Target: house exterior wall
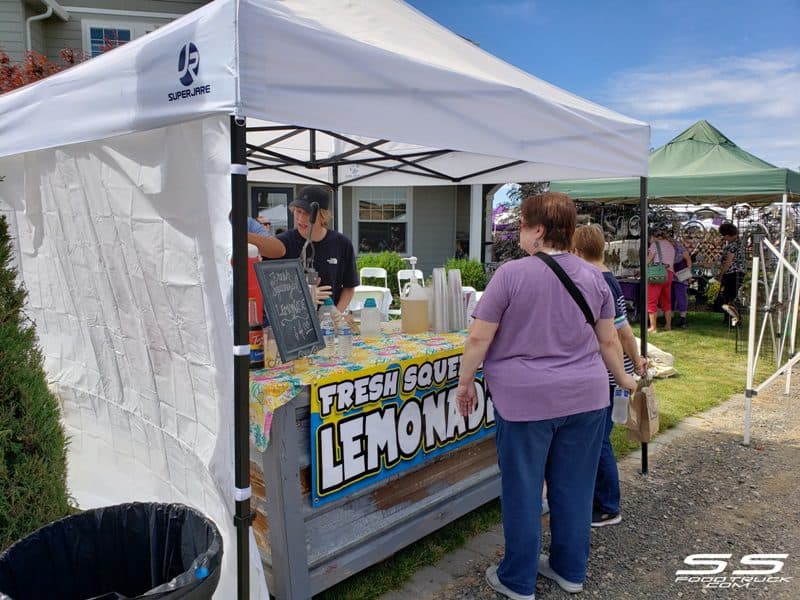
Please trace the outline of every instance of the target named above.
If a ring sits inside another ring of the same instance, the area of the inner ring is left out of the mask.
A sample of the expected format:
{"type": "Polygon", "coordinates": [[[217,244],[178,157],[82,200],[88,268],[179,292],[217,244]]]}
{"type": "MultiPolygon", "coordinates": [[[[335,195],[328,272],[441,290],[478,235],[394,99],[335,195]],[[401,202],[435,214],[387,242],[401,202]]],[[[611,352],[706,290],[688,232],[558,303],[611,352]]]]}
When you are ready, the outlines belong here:
{"type": "MultiPolygon", "coordinates": [[[[45,20],[31,22],[31,41],[33,50],[46,55],[50,61],[61,64],[60,51],[65,48],[75,50],[79,56],[86,52],[82,24],[85,20],[102,23],[110,27],[132,25],[140,26],[136,37],[154,28],[168,23],[176,17],[185,14],[202,6],[208,2],[194,0],[63,0],[59,4],[63,7],[78,9],[69,11],[70,19],[66,22],[54,15],[45,20]]],[[[0,45],[15,62],[21,61],[26,50],[25,25],[27,18],[44,13],[47,7],[37,0],[0,0],[0,45]]]]}
{"type": "Polygon", "coordinates": [[[470,229],[470,215],[471,193],[470,186],[458,186],[457,191],[456,208],[455,239],[461,243],[461,247],[465,254],[468,254],[469,249],[470,229]]]}
{"type": "Polygon", "coordinates": [[[413,253],[418,259],[417,267],[422,270],[426,278],[430,276],[433,268],[444,266],[447,259],[454,256],[457,214],[457,193],[459,186],[413,187],[413,219],[412,223],[413,253]]]}
{"type": "Polygon", "coordinates": [[[12,61],[17,62],[22,60],[25,50],[23,6],[21,0],[0,0],[0,49],[4,50],[10,57],[12,61]]]}
{"type": "Polygon", "coordinates": [[[70,21],[64,22],[54,17],[47,21],[46,38],[46,54],[52,60],[58,60],[60,51],[64,48],[70,48],[81,53],[89,50],[85,47],[83,22],[88,21],[115,26],[138,25],[149,30],[165,25],[174,19],[174,15],[183,15],[200,7],[208,2],[193,0],[172,0],[168,1],[146,0],[69,0],[68,4],[61,5],[91,10],[96,12],[70,11],[70,21]],[[111,14],[103,11],[120,11],[111,14]],[[135,14],[143,12],[152,14],[135,14]]]}
{"type": "MultiPolygon", "coordinates": [[[[44,54],[45,40],[45,21],[37,20],[30,23],[31,43],[31,50],[44,54]]],[[[42,14],[47,8],[41,4],[35,5],[28,3],[23,3],[23,20],[22,24],[23,38],[23,50],[25,45],[25,24],[28,18],[42,14]]]]}
{"type": "MultiPolygon", "coordinates": [[[[353,214],[353,187],[342,187],[343,209],[343,213],[344,217],[342,225],[339,230],[352,240],[354,233],[354,219],[348,217],[353,214]]],[[[356,246],[356,251],[358,250],[356,246]]]]}
{"type": "MultiPolygon", "coordinates": [[[[464,234],[468,240],[470,191],[469,186],[412,187],[409,194],[411,205],[410,237],[411,253],[419,258],[418,267],[429,277],[434,267],[443,267],[447,259],[455,256],[456,227],[463,227],[464,234]]],[[[353,241],[357,253],[358,244],[354,233],[356,229],[356,213],[354,188],[345,186],[342,190],[342,210],[344,217],[342,224],[335,227],[353,241]]],[[[264,182],[254,182],[250,185],[272,185],[264,182]]],[[[337,210],[332,206],[335,220],[337,210]]],[[[303,186],[297,185],[294,194],[303,186]]]]}

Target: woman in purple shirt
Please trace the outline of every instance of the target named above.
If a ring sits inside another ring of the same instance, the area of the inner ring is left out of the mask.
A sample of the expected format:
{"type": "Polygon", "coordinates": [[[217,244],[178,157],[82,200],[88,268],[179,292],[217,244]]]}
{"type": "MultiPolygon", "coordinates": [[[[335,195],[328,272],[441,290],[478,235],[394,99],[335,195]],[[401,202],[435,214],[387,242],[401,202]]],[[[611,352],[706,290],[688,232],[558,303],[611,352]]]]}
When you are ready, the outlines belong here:
{"type": "Polygon", "coordinates": [[[635,381],[624,371],[622,351],[613,323],[615,311],[613,298],[600,272],[569,251],[576,220],[575,205],[566,194],[548,192],[522,199],[520,245],[529,254],[545,253],[551,255],[581,292],[594,318],[593,327],[561,281],[546,263],[535,255],[505,263],[496,272],[475,311],[462,358],[457,397],[460,414],[468,415],[476,408],[475,372],[482,362],[495,410],[497,455],[501,476],[501,501],[506,553],[501,563],[486,570],[487,581],[494,590],[516,600],[533,600],[538,572],[571,593],[582,591],[589,554],[594,482],[604,430],[605,409],[608,403],[607,366],[620,386],[633,390],[635,381]],[[552,541],[549,554],[540,554],[542,488],[546,477],[552,541]]]}

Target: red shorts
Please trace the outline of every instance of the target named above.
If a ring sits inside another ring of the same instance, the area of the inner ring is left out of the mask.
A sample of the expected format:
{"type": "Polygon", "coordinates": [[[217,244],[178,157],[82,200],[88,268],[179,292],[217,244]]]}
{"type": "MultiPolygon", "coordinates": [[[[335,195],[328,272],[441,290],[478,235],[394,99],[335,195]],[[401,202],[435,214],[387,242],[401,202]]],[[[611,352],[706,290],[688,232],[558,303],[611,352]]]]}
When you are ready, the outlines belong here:
{"type": "Polygon", "coordinates": [[[651,314],[656,312],[659,306],[664,312],[671,311],[671,285],[673,278],[673,271],[667,269],[667,281],[661,284],[647,283],[647,312],[651,314]]]}

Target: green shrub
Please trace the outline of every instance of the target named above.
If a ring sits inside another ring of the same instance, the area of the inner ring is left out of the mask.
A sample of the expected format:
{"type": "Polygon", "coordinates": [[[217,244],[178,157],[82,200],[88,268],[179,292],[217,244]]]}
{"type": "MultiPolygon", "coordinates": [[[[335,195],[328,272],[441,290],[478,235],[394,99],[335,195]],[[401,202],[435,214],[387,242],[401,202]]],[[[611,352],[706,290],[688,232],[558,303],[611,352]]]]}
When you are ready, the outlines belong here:
{"type": "Polygon", "coordinates": [[[484,291],[487,280],[483,264],[479,261],[474,259],[458,259],[452,258],[447,260],[445,267],[446,271],[453,269],[459,269],[461,273],[462,286],[470,286],[474,288],[478,291],[484,291]]]}
{"type": "MultiPolygon", "coordinates": [[[[357,267],[359,271],[364,267],[383,267],[387,272],[388,286],[392,292],[392,294],[395,299],[399,298],[399,293],[396,274],[398,270],[410,268],[408,262],[404,261],[398,253],[385,251],[378,253],[369,253],[359,254],[357,258],[357,267]]],[[[361,282],[366,285],[375,284],[375,280],[373,279],[366,282],[361,282]]]]}
{"type": "Polygon", "coordinates": [[[66,444],[56,399],[47,387],[34,327],[23,311],[27,292],[16,283],[16,272],[11,265],[12,247],[5,218],[0,216],[0,550],[45,524],[68,514],[68,495],[66,489],[66,444]]]}

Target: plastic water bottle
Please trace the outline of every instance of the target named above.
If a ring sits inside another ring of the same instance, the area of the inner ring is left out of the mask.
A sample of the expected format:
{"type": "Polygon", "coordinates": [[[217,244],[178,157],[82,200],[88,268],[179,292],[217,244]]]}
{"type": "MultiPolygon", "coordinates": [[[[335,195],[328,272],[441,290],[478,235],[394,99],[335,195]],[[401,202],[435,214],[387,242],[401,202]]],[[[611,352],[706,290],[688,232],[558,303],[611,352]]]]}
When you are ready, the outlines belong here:
{"type": "Polygon", "coordinates": [[[613,423],[625,423],[628,418],[628,409],[630,393],[629,390],[616,386],[613,395],[613,401],[611,418],[613,423]]]}
{"type": "Polygon", "coordinates": [[[319,312],[320,327],[321,327],[323,339],[325,343],[325,348],[319,352],[320,354],[327,357],[331,357],[335,356],[335,327],[332,313],[333,303],[331,298],[326,298],[319,312]]]}
{"type": "Polygon", "coordinates": [[[339,327],[338,346],[338,354],[340,358],[347,359],[351,358],[353,349],[352,342],[352,330],[345,322],[339,327]]]}
{"type": "Polygon", "coordinates": [[[381,316],[374,298],[367,298],[361,310],[361,318],[360,329],[362,338],[375,337],[380,333],[380,324],[381,316]]]}

